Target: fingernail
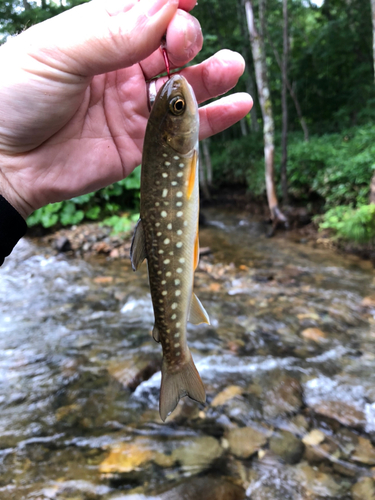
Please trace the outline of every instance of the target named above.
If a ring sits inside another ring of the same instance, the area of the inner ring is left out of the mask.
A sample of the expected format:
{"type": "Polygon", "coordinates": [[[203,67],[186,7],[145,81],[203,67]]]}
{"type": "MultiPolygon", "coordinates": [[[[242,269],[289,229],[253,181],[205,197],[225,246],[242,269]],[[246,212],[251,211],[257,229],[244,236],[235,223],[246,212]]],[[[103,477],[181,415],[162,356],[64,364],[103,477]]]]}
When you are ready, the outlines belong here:
{"type": "MultiPolygon", "coordinates": [[[[147,16],[151,16],[155,15],[158,11],[162,9],[163,6],[170,2],[170,0],[141,0],[144,11],[147,15],[147,16]]],[[[173,0],[172,0],[171,4],[176,2],[173,0]]]]}
{"type": "Polygon", "coordinates": [[[203,39],[200,24],[196,18],[189,16],[189,19],[187,24],[186,22],[185,35],[185,49],[187,50],[193,45],[197,43],[199,37],[203,39]]]}

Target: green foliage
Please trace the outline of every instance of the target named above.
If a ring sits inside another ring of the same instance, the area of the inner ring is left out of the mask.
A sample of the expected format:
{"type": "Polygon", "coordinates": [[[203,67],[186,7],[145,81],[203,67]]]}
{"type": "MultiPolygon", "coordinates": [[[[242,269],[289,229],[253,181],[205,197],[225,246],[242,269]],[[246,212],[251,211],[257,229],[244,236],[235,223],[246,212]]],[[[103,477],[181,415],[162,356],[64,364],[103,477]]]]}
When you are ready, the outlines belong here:
{"type": "Polygon", "coordinates": [[[346,206],[339,206],[331,209],[326,212],[323,217],[323,221],[319,225],[320,229],[330,229],[336,232],[337,237],[350,241],[362,244],[370,243],[375,241],[375,205],[371,204],[372,205],[363,205],[356,209],[346,206]]]}
{"type": "Polygon", "coordinates": [[[126,233],[134,228],[134,224],[139,218],[139,212],[131,215],[127,214],[120,215],[114,215],[110,217],[105,219],[102,223],[103,226],[108,226],[112,228],[111,234],[115,235],[120,234],[126,233]]]}
{"type": "Polygon", "coordinates": [[[126,178],[112,185],[106,187],[96,192],[90,193],[65,201],[48,205],[37,210],[27,220],[29,226],[41,225],[46,228],[59,224],[66,226],[78,224],[85,219],[94,220],[98,220],[107,216],[107,218],[104,222],[108,225],[114,227],[114,231],[118,232],[122,231],[121,224],[126,227],[125,218],[123,222],[116,219],[123,219],[115,214],[120,210],[131,207],[137,210],[139,203],[140,173],[140,167],[138,167],[126,178]]]}

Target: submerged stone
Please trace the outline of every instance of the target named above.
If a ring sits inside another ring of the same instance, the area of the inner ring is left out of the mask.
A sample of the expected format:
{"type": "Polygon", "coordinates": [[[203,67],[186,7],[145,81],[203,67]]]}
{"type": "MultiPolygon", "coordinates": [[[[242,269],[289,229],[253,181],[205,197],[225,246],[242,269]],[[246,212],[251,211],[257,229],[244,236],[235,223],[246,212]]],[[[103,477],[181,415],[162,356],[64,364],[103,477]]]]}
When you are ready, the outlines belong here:
{"type": "Polygon", "coordinates": [[[272,435],[269,444],[270,450],[281,458],[287,463],[292,464],[299,462],[303,454],[304,448],[303,442],[291,433],[287,431],[278,431],[272,435]]]}
{"type": "Polygon", "coordinates": [[[257,430],[257,429],[251,427],[245,427],[241,428],[230,429],[227,436],[227,440],[229,445],[230,452],[239,458],[248,458],[262,448],[267,443],[268,439],[273,432],[268,429],[257,430]]]}
{"type": "Polygon", "coordinates": [[[369,477],[361,477],[358,481],[351,489],[352,497],[353,500],[375,500],[375,484],[373,479],[369,477]]]}

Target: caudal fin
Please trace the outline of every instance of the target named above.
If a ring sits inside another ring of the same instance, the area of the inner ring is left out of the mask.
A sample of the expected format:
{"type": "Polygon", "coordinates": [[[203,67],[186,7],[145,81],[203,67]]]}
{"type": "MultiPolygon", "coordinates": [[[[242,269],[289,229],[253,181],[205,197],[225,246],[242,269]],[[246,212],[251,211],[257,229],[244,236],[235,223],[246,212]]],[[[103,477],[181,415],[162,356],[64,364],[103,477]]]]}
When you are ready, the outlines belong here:
{"type": "Polygon", "coordinates": [[[196,401],[204,404],[206,400],[205,388],[191,356],[190,351],[188,354],[189,361],[181,367],[181,369],[175,372],[168,371],[167,363],[163,360],[162,372],[162,376],[160,396],[159,407],[160,416],[163,421],[170,415],[175,408],[182,397],[187,396],[196,401]]]}

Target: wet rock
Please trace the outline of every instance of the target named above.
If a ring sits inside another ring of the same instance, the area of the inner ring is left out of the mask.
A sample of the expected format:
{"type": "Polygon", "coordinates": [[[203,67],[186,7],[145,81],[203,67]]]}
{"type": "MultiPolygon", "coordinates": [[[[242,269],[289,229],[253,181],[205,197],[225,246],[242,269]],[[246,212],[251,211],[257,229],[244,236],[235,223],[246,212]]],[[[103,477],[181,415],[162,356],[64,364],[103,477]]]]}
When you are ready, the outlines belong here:
{"type": "Polygon", "coordinates": [[[354,405],[345,402],[339,401],[322,401],[313,406],[314,411],[319,414],[333,419],[346,426],[357,428],[363,428],[366,423],[366,418],[364,412],[359,409],[354,405]]]}
{"type": "Polygon", "coordinates": [[[296,437],[291,433],[287,431],[280,431],[273,434],[270,440],[269,444],[270,450],[281,458],[287,463],[292,464],[299,462],[303,454],[304,450],[304,446],[301,440],[296,437]]]}
{"type": "Polygon", "coordinates": [[[375,449],[369,440],[358,435],[358,443],[351,457],[353,461],[354,461],[369,465],[375,465],[375,449]]]}
{"type": "Polygon", "coordinates": [[[66,252],[72,250],[72,247],[69,239],[65,236],[60,236],[54,241],[53,246],[56,251],[57,249],[57,252],[66,252]]]}
{"type": "Polygon", "coordinates": [[[114,280],[115,279],[111,276],[98,276],[93,279],[94,283],[99,284],[109,284],[113,282],[114,280]]]}
{"type": "Polygon", "coordinates": [[[362,306],[368,308],[375,308],[375,295],[371,295],[364,298],[361,303],[362,306]]]}
{"type": "Polygon", "coordinates": [[[219,442],[215,438],[208,436],[204,436],[202,437],[193,439],[185,446],[173,450],[172,457],[174,461],[180,463],[183,468],[193,471],[197,473],[206,468],[216,459],[220,457],[224,451],[219,442]]]}
{"type": "Polygon", "coordinates": [[[267,380],[266,378],[266,388],[263,394],[263,408],[264,416],[272,419],[284,415],[297,412],[302,405],[302,391],[301,386],[298,380],[276,369],[267,380]]]}
{"type": "Polygon", "coordinates": [[[240,486],[227,480],[217,477],[208,476],[190,479],[170,490],[161,494],[158,498],[161,500],[195,500],[199,499],[204,500],[245,500],[245,490],[240,486]]]}
{"type": "Polygon", "coordinates": [[[359,479],[357,483],[352,487],[351,491],[353,500],[375,500],[375,484],[373,479],[369,477],[364,477],[359,479]]]}
{"type": "Polygon", "coordinates": [[[240,387],[235,385],[231,385],[226,388],[214,397],[214,398],[211,403],[211,406],[216,407],[216,406],[220,406],[224,404],[231,399],[242,394],[244,390],[240,387]]]}
{"type": "Polygon", "coordinates": [[[117,444],[110,448],[109,454],[99,466],[99,472],[103,474],[119,474],[128,473],[137,470],[146,463],[151,461],[155,457],[155,452],[150,448],[147,440],[139,439],[133,442],[117,444]]]}
{"type": "Polygon", "coordinates": [[[325,439],[325,434],[321,431],[318,429],[313,429],[312,431],[303,437],[302,442],[307,446],[316,446],[322,443],[325,439]]]}
{"type": "Polygon", "coordinates": [[[260,431],[252,427],[244,427],[242,428],[237,428],[229,430],[227,436],[230,452],[239,458],[247,458],[254,454],[266,444],[268,439],[272,433],[269,429],[263,428],[260,431]]]}
{"type": "Polygon", "coordinates": [[[350,483],[346,481],[342,481],[341,483],[336,482],[332,475],[320,471],[304,463],[302,463],[296,467],[296,475],[297,479],[304,488],[307,494],[307,498],[315,498],[316,495],[319,498],[339,498],[347,493],[350,483]]]}
{"type": "Polygon", "coordinates": [[[326,340],[327,336],[323,331],[318,328],[307,328],[301,332],[301,336],[307,340],[310,340],[318,343],[323,342],[326,340]]]}
{"type": "Polygon", "coordinates": [[[111,376],[121,383],[122,386],[133,391],[144,381],[148,380],[153,374],[160,370],[161,362],[160,358],[157,354],[152,355],[141,353],[130,358],[118,361],[118,360],[111,362],[108,367],[108,371],[111,376]]]}

